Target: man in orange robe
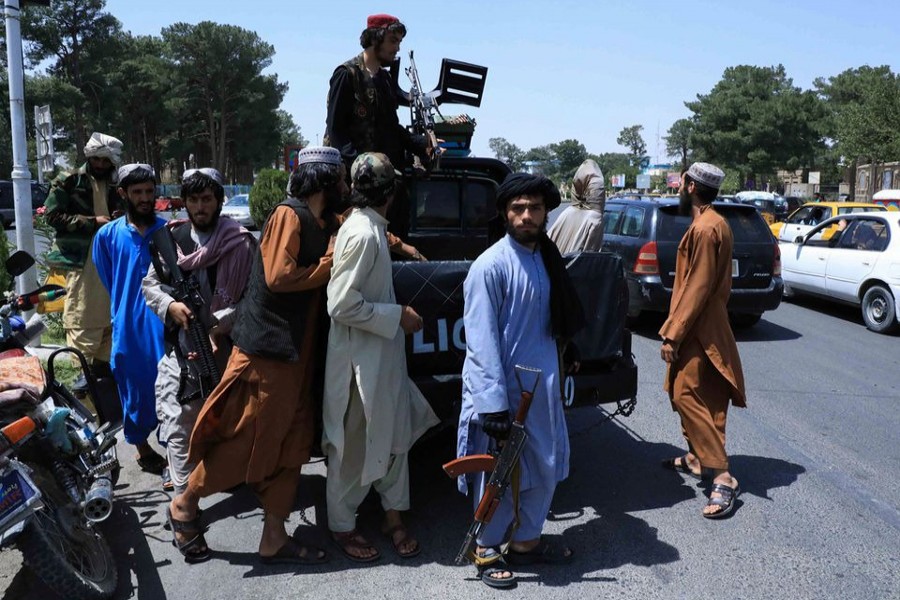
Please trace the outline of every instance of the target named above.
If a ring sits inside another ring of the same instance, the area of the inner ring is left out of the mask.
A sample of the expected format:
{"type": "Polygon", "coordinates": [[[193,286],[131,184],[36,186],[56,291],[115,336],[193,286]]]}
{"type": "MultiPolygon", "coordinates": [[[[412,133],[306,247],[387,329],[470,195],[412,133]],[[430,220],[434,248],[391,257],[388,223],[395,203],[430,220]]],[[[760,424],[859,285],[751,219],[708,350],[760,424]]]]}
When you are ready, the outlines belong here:
{"type": "Polygon", "coordinates": [[[663,339],[661,357],[668,365],[665,385],[675,410],[679,413],[688,451],[684,456],[664,461],[663,466],[713,480],[709,499],[701,514],[708,518],[720,518],[732,513],[739,490],[738,481],[730,474],[725,445],[727,412],[730,402],[739,407],[745,407],[745,393],[740,358],[728,318],[727,303],[731,292],[733,237],[729,224],[712,207],[725,174],[716,166],[706,163],[694,163],[682,177],[679,213],[692,218],[692,223],[679,244],[675,280],[668,318],[659,332],[663,339]]]}

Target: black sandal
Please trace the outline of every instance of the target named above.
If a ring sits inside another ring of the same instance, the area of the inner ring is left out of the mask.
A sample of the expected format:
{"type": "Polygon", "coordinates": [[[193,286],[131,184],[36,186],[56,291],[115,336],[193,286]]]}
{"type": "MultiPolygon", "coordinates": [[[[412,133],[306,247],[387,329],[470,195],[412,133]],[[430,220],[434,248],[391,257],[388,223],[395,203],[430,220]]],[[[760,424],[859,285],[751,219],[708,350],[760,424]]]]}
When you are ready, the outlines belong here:
{"type": "Polygon", "coordinates": [[[483,554],[479,554],[475,551],[475,563],[479,577],[483,583],[490,587],[497,589],[509,589],[515,587],[517,583],[516,575],[511,571],[502,553],[495,547],[489,547],[484,549],[483,554]],[[500,578],[492,576],[506,572],[512,575],[507,578],[500,578]]]}
{"type": "Polygon", "coordinates": [[[152,453],[142,456],[138,456],[137,463],[140,469],[145,472],[157,475],[162,475],[163,471],[167,466],[167,462],[165,458],[155,452],[150,452],[152,453]]]}
{"type": "Polygon", "coordinates": [[[189,521],[181,521],[176,519],[172,516],[170,507],[167,507],[167,519],[173,534],[172,543],[179,551],[183,556],[186,563],[190,564],[194,564],[206,561],[211,557],[211,551],[207,545],[204,537],[205,529],[199,522],[199,516],[189,521]],[[179,543],[177,537],[178,533],[186,535],[197,534],[186,542],[179,543]]]}
{"type": "Polygon", "coordinates": [[[510,546],[506,556],[509,564],[513,565],[522,566],[538,564],[566,564],[571,562],[574,558],[574,552],[570,548],[561,546],[550,541],[546,538],[542,537],[538,544],[530,550],[525,552],[514,551],[510,546]]]}
{"type": "Polygon", "coordinates": [[[264,556],[260,555],[260,562],[267,565],[281,564],[315,565],[325,563],[328,559],[326,553],[321,548],[302,546],[292,539],[289,539],[274,555],[268,556],[264,556]]]}
{"type": "Polygon", "coordinates": [[[670,458],[662,461],[661,466],[664,468],[676,471],[700,479],[702,474],[702,467],[701,469],[701,473],[696,473],[690,469],[687,458],[687,454],[674,458],[670,458]]]}
{"type": "Polygon", "coordinates": [[[739,484],[732,487],[721,483],[717,483],[712,486],[709,499],[704,507],[716,506],[721,508],[717,512],[711,513],[702,512],[703,517],[710,519],[720,519],[732,513],[735,507],[735,502],[740,492],[739,484]],[[719,497],[712,497],[712,493],[719,493],[719,497]]]}

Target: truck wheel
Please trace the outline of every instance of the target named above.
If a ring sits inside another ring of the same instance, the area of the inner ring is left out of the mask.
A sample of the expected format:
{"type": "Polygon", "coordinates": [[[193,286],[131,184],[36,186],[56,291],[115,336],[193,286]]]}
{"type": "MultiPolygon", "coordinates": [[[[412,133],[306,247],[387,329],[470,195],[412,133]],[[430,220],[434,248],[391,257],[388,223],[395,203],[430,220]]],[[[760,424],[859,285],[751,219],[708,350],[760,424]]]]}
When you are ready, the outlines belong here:
{"type": "Polygon", "coordinates": [[[754,325],[761,319],[762,314],[734,313],[730,313],[729,316],[732,327],[740,329],[752,327],[754,325]]]}
{"type": "Polygon", "coordinates": [[[882,285],[875,285],[868,289],[863,297],[861,305],[862,317],[867,328],[878,333],[889,333],[896,330],[898,326],[896,315],[895,301],[890,291],[882,285]]]}

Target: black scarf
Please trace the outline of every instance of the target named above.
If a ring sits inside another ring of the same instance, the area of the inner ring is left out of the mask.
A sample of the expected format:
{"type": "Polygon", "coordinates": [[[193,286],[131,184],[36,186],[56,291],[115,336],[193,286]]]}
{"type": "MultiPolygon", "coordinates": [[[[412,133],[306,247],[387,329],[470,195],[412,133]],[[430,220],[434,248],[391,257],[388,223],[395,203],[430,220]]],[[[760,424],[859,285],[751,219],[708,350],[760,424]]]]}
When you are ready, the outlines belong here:
{"type": "Polygon", "coordinates": [[[560,341],[568,341],[586,325],[583,308],[574,285],[568,275],[564,261],[556,245],[544,232],[539,241],[541,256],[550,281],[550,302],[551,326],[553,337],[560,341]]]}

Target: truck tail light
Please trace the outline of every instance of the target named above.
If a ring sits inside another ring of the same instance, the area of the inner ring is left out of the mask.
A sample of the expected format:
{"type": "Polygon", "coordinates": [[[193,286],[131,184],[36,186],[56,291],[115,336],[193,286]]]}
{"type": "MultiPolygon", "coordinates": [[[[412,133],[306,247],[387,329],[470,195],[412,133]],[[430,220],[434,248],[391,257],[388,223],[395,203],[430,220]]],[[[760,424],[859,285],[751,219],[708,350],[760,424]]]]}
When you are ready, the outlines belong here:
{"type": "Polygon", "coordinates": [[[781,276],[782,272],[781,261],[781,254],[779,245],[776,240],[774,248],[774,253],[773,266],[772,270],[773,276],[781,276]]]}
{"type": "Polygon", "coordinates": [[[652,275],[659,274],[659,265],[657,253],[657,246],[655,242],[648,242],[640,248],[637,259],[635,263],[634,270],[635,274],[652,275]]]}

